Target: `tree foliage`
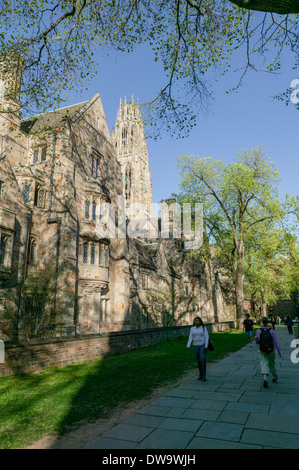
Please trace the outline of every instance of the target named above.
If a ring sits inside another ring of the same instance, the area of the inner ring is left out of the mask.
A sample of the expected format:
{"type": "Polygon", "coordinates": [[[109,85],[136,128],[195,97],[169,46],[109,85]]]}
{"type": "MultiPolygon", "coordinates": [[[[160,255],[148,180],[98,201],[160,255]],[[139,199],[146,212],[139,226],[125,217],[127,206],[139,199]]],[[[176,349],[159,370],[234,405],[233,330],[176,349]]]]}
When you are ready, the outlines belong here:
{"type": "Polygon", "coordinates": [[[244,265],[246,257],[250,250],[256,250],[253,243],[259,244],[259,230],[267,224],[282,221],[286,214],[285,206],[279,201],[277,187],[279,179],[279,175],[272,161],[264,155],[261,149],[254,149],[238,155],[233,163],[227,163],[210,158],[201,158],[194,156],[185,156],[178,159],[178,164],[181,174],[181,187],[182,191],[178,196],[179,202],[190,202],[201,201],[204,205],[204,223],[210,243],[215,244],[215,253],[221,263],[230,273],[235,286],[237,314],[238,321],[243,317],[244,305],[244,265]]]}
{"type": "Polygon", "coordinates": [[[244,285],[246,294],[250,297],[252,307],[254,311],[260,311],[263,317],[267,315],[267,306],[273,306],[280,300],[290,299],[292,294],[298,290],[299,286],[299,262],[298,239],[289,229],[272,221],[268,220],[256,227],[254,231],[248,234],[246,242],[246,250],[244,264],[245,285],[244,285]]]}
{"type": "Polygon", "coordinates": [[[216,77],[227,72],[233,52],[243,47],[245,60],[241,68],[240,81],[248,69],[255,69],[253,57],[261,55],[266,59],[265,70],[272,72],[279,69],[283,48],[292,50],[295,68],[298,64],[298,19],[296,15],[278,15],[271,13],[254,12],[244,5],[240,8],[228,0],[25,0],[0,0],[0,49],[5,58],[21,56],[23,61],[22,103],[31,109],[51,108],[68,99],[68,92],[82,90],[96,73],[101,71],[100,54],[119,52],[131,52],[137,45],[148,44],[154,52],[154,60],[161,63],[165,73],[165,82],[144,108],[149,124],[163,125],[177,135],[184,135],[195,125],[197,113],[208,104],[212,92],[209,82],[213,72],[216,77]]]}

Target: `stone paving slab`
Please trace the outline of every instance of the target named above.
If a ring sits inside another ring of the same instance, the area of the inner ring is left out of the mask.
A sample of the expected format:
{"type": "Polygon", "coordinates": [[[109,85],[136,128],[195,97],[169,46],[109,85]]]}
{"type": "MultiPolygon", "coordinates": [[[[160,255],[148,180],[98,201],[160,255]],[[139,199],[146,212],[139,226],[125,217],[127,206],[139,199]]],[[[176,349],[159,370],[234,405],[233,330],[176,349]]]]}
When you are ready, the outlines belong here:
{"type": "Polygon", "coordinates": [[[258,413],[251,413],[247,421],[246,420],[245,428],[247,428],[272,431],[299,434],[299,421],[297,417],[281,415],[273,415],[258,413]]]}
{"type": "Polygon", "coordinates": [[[202,391],[198,393],[192,398],[197,399],[203,399],[220,401],[222,400],[227,402],[229,401],[233,401],[233,402],[237,401],[241,398],[242,394],[242,392],[228,392],[230,391],[224,392],[217,392],[219,391],[211,392],[206,392],[202,391]]]}
{"type": "Polygon", "coordinates": [[[226,406],[228,402],[226,401],[220,400],[216,400],[210,399],[212,400],[204,399],[200,399],[195,402],[191,407],[191,409],[198,409],[209,410],[222,411],[226,406]]]}
{"type": "Polygon", "coordinates": [[[218,422],[206,422],[201,426],[199,430],[196,434],[196,437],[204,437],[232,441],[239,442],[243,429],[243,425],[232,423],[227,423],[216,421],[218,422]]]}
{"type": "Polygon", "coordinates": [[[185,449],[191,450],[200,449],[261,449],[264,447],[255,445],[253,446],[239,443],[235,442],[227,441],[216,439],[211,439],[198,437],[194,437],[185,449]]]}
{"type": "Polygon", "coordinates": [[[189,443],[194,436],[194,432],[179,431],[175,430],[171,430],[167,432],[163,429],[157,429],[155,430],[136,447],[138,449],[184,449],[189,443]]]}
{"type": "Polygon", "coordinates": [[[165,396],[160,398],[153,402],[154,407],[155,406],[164,406],[184,408],[187,409],[197,401],[195,399],[179,398],[167,396],[165,396]]]}
{"type": "Polygon", "coordinates": [[[103,434],[102,437],[106,437],[108,438],[139,442],[143,440],[147,436],[155,429],[139,425],[137,426],[126,424],[119,424],[113,428],[109,431],[103,434]]]}
{"type": "Polygon", "coordinates": [[[292,364],[290,358],[291,351],[290,342],[294,337],[289,337],[286,328],[282,326],[275,329],[283,351],[283,359],[277,358],[278,383],[273,384],[270,376],[268,389],[263,388],[257,348],[248,345],[216,364],[208,365],[208,382],[197,381],[197,376],[182,383],[151,403],[145,406],[123,422],[99,437],[86,448],[105,449],[249,449],[272,448],[299,449],[299,364],[292,364]]]}
{"type": "Polygon", "coordinates": [[[276,432],[268,431],[262,430],[264,431],[259,430],[245,429],[241,438],[241,443],[252,444],[260,445],[264,447],[268,447],[284,449],[299,449],[299,435],[295,434],[276,432]]]}
{"type": "Polygon", "coordinates": [[[230,410],[224,410],[219,416],[216,421],[220,421],[230,423],[241,424],[245,424],[248,418],[249,414],[250,413],[246,411],[230,410]]]}
{"type": "Polygon", "coordinates": [[[145,427],[154,428],[158,427],[164,422],[166,418],[165,417],[155,416],[140,414],[136,413],[136,414],[129,417],[124,423],[124,424],[129,425],[145,427]]]}
{"type": "Polygon", "coordinates": [[[184,412],[181,416],[182,419],[188,418],[189,419],[194,419],[211,421],[215,421],[221,413],[219,411],[209,410],[196,409],[192,408],[194,409],[189,409],[184,412]]]}
{"type": "Polygon", "coordinates": [[[167,418],[167,419],[163,421],[164,422],[160,424],[159,429],[174,430],[190,431],[195,432],[199,429],[203,422],[203,421],[192,419],[167,418]]]}
{"type": "Polygon", "coordinates": [[[99,438],[95,440],[84,448],[87,449],[135,449],[137,445],[137,442],[118,440],[120,439],[118,439],[99,437],[99,438]]]}

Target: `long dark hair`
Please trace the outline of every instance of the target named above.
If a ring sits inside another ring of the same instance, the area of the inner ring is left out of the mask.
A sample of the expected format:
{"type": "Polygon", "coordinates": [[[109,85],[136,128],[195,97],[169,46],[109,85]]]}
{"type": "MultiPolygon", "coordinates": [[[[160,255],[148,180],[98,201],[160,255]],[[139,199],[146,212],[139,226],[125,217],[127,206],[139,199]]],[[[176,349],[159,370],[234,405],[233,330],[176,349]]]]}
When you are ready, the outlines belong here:
{"type": "Polygon", "coordinates": [[[193,326],[195,326],[195,321],[197,318],[200,322],[200,326],[204,327],[202,326],[204,326],[202,319],[199,317],[195,317],[193,322],[193,326]]]}

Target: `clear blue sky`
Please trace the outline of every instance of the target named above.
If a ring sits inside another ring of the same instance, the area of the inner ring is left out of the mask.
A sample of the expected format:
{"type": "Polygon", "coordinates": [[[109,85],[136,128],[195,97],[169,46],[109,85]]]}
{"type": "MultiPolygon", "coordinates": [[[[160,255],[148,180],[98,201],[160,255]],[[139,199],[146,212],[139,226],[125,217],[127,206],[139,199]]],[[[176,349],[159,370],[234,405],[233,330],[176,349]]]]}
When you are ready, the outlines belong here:
{"type": "MultiPolygon", "coordinates": [[[[237,153],[262,145],[266,154],[274,161],[282,179],[279,189],[281,195],[287,193],[298,196],[299,160],[298,155],[299,125],[299,112],[291,102],[288,106],[278,100],[274,100],[273,96],[287,89],[293,79],[299,78],[299,71],[286,67],[277,75],[260,72],[249,72],[238,92],[228,96],[225,91],[237,84],[241,72],[232,72],[240,65],[236,62],[231,71],[218,82],[213,83],[212,87],[215,100],[208,113],[199,117],[197,126],[192,131],[188,138],[175,139],[164,133],[158,141],[148,139],[148,146],[153,188],[153,199],[157,202],[179,190],[179,177],[175,159],[185,154],[195,154],[201,157],[209,156],[227,162],[232,161],[237,153]]],[[[101,69],[99,75],[94,79],[87,90],[72,97],[72,102],[79,102],[89,98],[98,91],[101,97],[110,130],[114,126],[120,98],[139,98],[140,102],[152,99],[165,82],[159,65],[153,63],[150,51],[140,46],[135,54],[112,54],[101,58],[101,69]]],[[[287,65],[292,66],[290,58],[287,65]]]]}

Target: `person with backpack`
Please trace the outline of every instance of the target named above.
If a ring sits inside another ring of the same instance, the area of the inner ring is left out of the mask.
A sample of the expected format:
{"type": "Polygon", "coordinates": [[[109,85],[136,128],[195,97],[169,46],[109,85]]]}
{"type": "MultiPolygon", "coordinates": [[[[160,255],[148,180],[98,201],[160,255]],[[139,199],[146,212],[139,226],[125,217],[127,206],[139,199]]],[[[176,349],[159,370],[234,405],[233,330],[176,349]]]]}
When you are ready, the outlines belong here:
{"type": "Polygon", "coordinates": [[[204,325],[202,320],[199,316],[194,318],[193,326],[191,327],[188,341],[187,346],[187,350],[189,350],[192,343],[193,343],[193,347],[196,358],[198,363],[199,375],[198,379],[206,383],[206,361],[209,342],[209,334],[207,329],[204,325]]]}
{"type": "Polygon", "coordinates": [[[255,342],[259,345],[259,357],[261,369],[261,373],[263,376],[264,380],[263,384],[264,388],[268,388],[268,383],[267,379],[271,372],[273,377],[272,382],[275,383],[278,379],[276,370],[275,361],[275,349],[277,349],[279,357],[281,357],[281,348],[275,332],[272,328],[267,326],[268,324],[268,318],[263,316],[262,323],[262,327],[256,331],[255,342]]]}

